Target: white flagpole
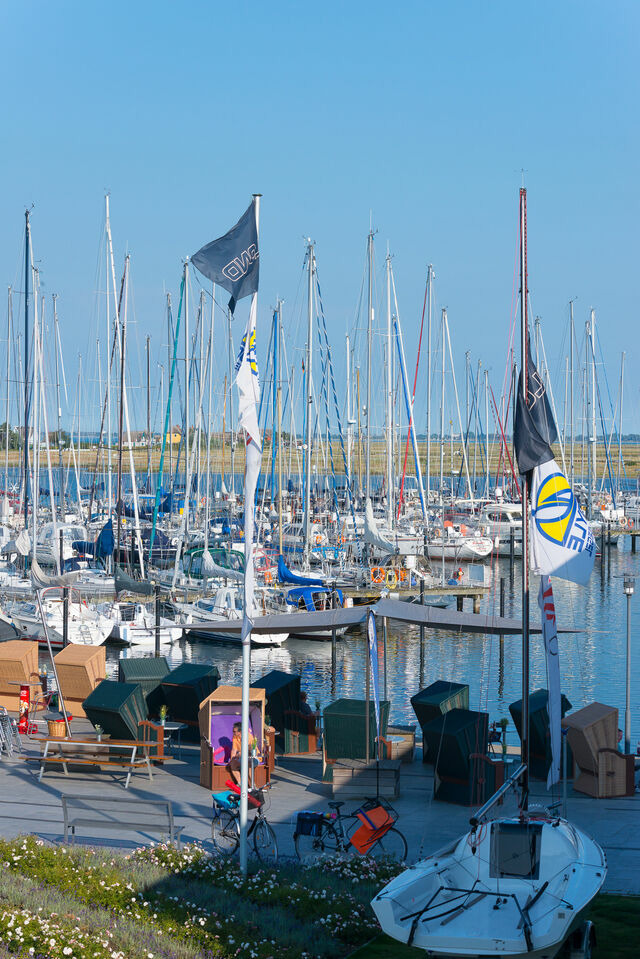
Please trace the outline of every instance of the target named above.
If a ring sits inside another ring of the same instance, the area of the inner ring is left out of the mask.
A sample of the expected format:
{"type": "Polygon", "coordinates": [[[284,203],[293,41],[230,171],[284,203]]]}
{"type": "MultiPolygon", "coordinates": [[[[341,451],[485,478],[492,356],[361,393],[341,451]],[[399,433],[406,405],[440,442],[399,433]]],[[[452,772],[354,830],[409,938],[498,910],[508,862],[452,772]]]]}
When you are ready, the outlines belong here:
{"type": "MultiPolygon", "coordinates": [[[[251,620],[254,585],[253,556],[253,530],[255,489],[259,467],[260,448],[248,433],[245,452],[244,517],[245,545],[244,602],[242,641],[241,766],[240,770],[241,790],[239,815],[240,829],[240,842],[239,853],[242,875],[247,875],[248,847],[247,831],[248,817],[249,754],[249,713],[251,646],[251,620]]],[[[252,294],[250,315],[253,319],[253,330],[257,314],[257,291],[252,294]]],[[[254,194],[256,223],[256,231],[259,237],[259,220],[260,194],[254,194]]],[[[244,345],[244,360],[251,347],[247,338],[244,345]]]]}

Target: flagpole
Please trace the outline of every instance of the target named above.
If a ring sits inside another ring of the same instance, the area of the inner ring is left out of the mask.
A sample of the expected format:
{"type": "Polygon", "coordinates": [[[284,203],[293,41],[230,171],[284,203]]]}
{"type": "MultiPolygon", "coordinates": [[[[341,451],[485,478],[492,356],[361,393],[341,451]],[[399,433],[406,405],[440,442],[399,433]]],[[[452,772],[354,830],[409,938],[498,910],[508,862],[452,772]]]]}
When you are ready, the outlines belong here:
{"type": "MultiPolygon", "coordinates": [[[[248,816],[249,758],[249,709],[250,687],[251,645],[251,625],[250,616],[254,610],[247,608],[247,603],[253,596],[253,494],[248,497],[247,470],[249,447],[254,441],[247,434],[247,442],[245,450],[245,473],[244,496],[245,524],[244,616],[242,635],[242,681],[240,778],[241,782],[241,790],[239,816],[240,832],[239,856],[241,872],[246,876],[248,861],[248,838],[247,834],[248,816]],[[247,577],[248,571],[250,586],[248,590],[247,577]]],[[[259,215],[261,194],[254,194],[256,230],[259,239],[259,215]]],[[[252,294],[250,310],[257,315],[257,291],[252,294]]],[[[245,345],[245,351],[249,351],[250,345],[248,341],[245,345]]]]}
{"type": "MultiPolygon", "coordinates": [[[[524,773],[522,779],[522,809],[528,810],[529,756],[529,535],[528,524],[529,502],[528,476],[525,472],[522,477],[522,497],[523,511],[522,534],[522,621],[523,625],[522,650],[522,710],[521,761],[524,766],[524,773]]],[[[523,403],[527,407],[527,358],[528,354],[527,335],[527,260],[526,237],[526,190],[523,186],[520,190],[520,281],[521,345],[521,378],[523,403]]]]}

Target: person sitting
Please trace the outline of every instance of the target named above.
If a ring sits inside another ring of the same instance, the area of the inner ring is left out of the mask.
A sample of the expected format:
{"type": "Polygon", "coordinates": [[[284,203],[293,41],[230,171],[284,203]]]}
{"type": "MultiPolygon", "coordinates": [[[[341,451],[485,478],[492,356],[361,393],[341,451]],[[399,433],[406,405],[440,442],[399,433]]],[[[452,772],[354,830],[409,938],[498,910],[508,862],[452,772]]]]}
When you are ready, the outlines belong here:
{"type": "MultiPolygon", "coordinates": [[[[228,762],[225,767],[232,781],[237,785],[240,785],[236,773],[240,773],[241,764],[242,742],[242,725],[240,721],[233,724],[233,730],[230,757],[228,762]]],[[[249,745],[249,749],[256,748],[256,757],[259,762],[261,759],[257,746],[257,741],[250,728],[249,745]]]]}
{"type": "Polygon", "coordinates": [[[304,691],[300,691],[300,707],[299,712],[305,715],[313,715],[313,712],[307,701],[307,693],[304,691]]]}

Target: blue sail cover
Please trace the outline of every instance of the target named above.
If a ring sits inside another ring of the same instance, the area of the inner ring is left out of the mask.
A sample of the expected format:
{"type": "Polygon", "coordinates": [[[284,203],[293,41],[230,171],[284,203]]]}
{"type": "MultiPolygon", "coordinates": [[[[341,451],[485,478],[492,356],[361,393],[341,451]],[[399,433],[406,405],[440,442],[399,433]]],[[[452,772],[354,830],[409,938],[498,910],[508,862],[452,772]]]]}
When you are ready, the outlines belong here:
{"type": "Polygon", "coordinates": [[[95,556],[104,558],[112,555],[115,543],[112,522],[110,518],[105,524],[98,536],[95,547],[95,556]]]}
{"type": "Polygon", "coordinates": [[[304,577],[291,572],[286,565],[283,556],[279,554],[278,561],[278,578],[281,583],[302,586],[312,586],[325,587],[324,580],[314,578],[304,577]]]}

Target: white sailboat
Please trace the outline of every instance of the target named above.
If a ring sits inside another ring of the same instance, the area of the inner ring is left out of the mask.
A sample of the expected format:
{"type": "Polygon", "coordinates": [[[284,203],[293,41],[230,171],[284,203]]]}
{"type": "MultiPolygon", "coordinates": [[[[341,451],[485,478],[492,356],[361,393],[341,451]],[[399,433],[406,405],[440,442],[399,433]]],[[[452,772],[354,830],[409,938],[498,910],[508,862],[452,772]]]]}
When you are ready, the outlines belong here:
{"type": "MultiPolygon", "coordinates": [[[[384,932],[402,942],[424,950],[428,956],[527,959],[553,959],[573,935],[574,956],[591,957],[592,929],[582,918],[585,910],[602,886],[607,872],[605,855],[597,843],[573,825],[549,811],[528,809],[529,627],[528,477],[522,483],[524,511],[522,527],[523,577],[523,661],[522,764],[497,792],[470,820],[470,830],[450,846],[414,865],[392,880],[371,903],[384,932]],[[488,816],[506,792],[521,783],[520,810],[517,816],[489,821],[488,816]]],[[[527,361],[526,191],[520,190],[521,303],[523,367],[527,361]]],[[[531,408],[527,394],[529,383],[525,367],[522,383],[522,402],[531,408]]]]}

